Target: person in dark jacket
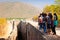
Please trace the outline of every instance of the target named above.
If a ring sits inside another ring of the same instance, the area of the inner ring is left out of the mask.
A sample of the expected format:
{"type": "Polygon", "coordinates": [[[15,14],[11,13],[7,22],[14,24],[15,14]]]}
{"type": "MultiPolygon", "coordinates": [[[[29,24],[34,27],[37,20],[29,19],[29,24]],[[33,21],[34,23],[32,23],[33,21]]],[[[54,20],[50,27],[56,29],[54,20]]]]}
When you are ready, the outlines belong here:
{"type": "Polygon", "coordinates": [[[46,13],[42,13],[43,17],[43,28],[45,34],[47,32],[46,23],[46,13]]]}
{"type": "Polygon", "coordinates": [[[49,35],[53,26],[53,24],[52,17],[53,19],[52,13],[48,13],[46,17],[47,21],[47,32],[49,35]]]}
{"type": "Polygon", "coordinates": [[[52,23],[51,25],[52,16],[51,13],[48,13],[46,17],[47,21],[47,32],[49,35],[51,31],[51,27],[52,23]]]}
{"type": "Polygon", "coordinates": [[[58,26],[58,18],[56,13],[54,13],[54,18],[53,16],[54,20],[53,22],[54,26],[52,28],[53,35],[56,35],[56,29],[55,31],[57,24],[58,26]]]}

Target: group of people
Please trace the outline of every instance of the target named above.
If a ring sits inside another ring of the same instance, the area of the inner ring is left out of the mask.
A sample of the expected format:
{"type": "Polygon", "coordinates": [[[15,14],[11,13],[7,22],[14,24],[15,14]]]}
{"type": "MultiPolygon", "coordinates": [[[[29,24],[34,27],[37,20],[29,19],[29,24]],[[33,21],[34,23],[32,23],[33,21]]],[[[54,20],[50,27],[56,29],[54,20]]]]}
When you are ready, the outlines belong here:
{"type": "Polygon", "coordinates": [[[52,16],[52,13],[46,13],[48,14],[44,13],[40,13],[39,17],[38,15],[38,20],[39,30],[43,29],[44,33],[46,33],[50,34],[52,31],[53,35],[56,35],[56,29],[55,31],[57,24],[58,26],[58,18],[56,13],[55,12],[52,16]]]}

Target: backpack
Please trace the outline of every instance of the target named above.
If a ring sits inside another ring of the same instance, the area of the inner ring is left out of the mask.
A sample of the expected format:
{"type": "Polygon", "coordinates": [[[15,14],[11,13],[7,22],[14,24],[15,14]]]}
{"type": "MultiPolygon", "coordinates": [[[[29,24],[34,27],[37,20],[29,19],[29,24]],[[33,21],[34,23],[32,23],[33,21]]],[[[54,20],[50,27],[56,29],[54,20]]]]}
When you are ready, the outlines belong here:
{"type": "Polygon", "coordinates": [[[58,25],[58,21],[56,20],[54,20],[54,25],[58,26],[56,25],[58,25]]]}
{"type": "Polygon", "coordinates": [[[54,25],[58,26],[56,25],[58,25],[58,20],[57,16],[54,16],[54,25]]]}

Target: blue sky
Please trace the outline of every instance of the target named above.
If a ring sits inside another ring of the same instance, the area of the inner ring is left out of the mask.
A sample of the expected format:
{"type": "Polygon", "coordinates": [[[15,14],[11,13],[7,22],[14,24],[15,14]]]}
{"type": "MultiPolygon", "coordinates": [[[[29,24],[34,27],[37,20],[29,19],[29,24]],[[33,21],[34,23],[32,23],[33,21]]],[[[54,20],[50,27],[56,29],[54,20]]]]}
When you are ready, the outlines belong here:
{"type": "Polygon", "coordinates": [[[21,2],[33,5],[34,6],[39,8],[43,8],[45,5],[49,5],[54,4],[54,0],[0,0],[0,2],[21,2]]]}

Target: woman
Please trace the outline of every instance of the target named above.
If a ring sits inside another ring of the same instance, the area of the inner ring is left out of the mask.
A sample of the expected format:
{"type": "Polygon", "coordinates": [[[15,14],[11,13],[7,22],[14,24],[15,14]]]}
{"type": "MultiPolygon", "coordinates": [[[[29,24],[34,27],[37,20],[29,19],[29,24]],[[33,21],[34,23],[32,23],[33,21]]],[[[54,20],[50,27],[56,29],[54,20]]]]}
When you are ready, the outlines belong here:
{"type": "Polygon", "coordinates": [[[43,17],[41,13],[40,16],[38,18],[39,29],[43,29],[42,28],[43,24],[42,26],[43,17]]]}
{"type": "Polygon", "coordinates": [[[56,30],[55,30],[58,23],[58,18],[56,13],[54,13],[54,25],[52,31],[54,36],[55,34],[56,36],[56,30]]]}
{"type": "Polygon", "coordinates": [[[51,24],[52,17],[52,14],[50,13],[48,13],[46,17],[47,21],[47,33],[50,34],[51,30],[51,26],[52,22],[51,24]]]}
{"type": "Polygon", "coordinates": [[[45,34],[47,32],[46,29],[47,31],[46,26],[46,16],[47,14],[46,13],[42,13],[43,15],[43,28],[45,34]]]}

